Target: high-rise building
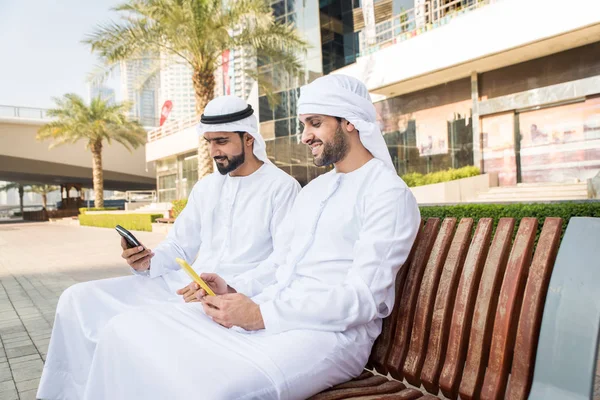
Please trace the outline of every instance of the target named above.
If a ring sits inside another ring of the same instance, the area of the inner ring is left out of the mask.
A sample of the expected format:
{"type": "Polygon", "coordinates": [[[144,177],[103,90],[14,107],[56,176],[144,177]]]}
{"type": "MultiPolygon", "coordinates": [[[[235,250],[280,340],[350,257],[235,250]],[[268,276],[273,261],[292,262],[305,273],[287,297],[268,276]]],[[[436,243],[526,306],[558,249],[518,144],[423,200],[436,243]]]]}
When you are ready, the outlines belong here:
{"type": "Polygon", "coordinates": [[[192,70],[187,62],[174,56],[162,54],[160,62],[160,80],[161,84],[159,92],[159,108],[169,99],[172,103],[172,109],[168,118],[170,120],[180,120],[188,118],[196,114],[195,104],[196,106],[195,93],[192,80],[192,70]]]}
{"type": "Polygon", "coordinates": [[[145,58],[138,60],[129,60],[120,62],[121,90],[124,101],[128,101],[132,103],[132,107],[130,112],[132,116],[137,119],[145,126],[157,126],[159,121],[158,114],[158,97],[160,85],[160,79],[156,71],[156,61],[150,58],[145,58]]]}
{"type": "Polygon", "coordinates": [[[88,102],[95,98],[99,97],[106,101],[110,104],[115,104],[115,90],[100,83],[91,83],[89,86],[89,91],[88,95],[89,97],[88,102]]]}

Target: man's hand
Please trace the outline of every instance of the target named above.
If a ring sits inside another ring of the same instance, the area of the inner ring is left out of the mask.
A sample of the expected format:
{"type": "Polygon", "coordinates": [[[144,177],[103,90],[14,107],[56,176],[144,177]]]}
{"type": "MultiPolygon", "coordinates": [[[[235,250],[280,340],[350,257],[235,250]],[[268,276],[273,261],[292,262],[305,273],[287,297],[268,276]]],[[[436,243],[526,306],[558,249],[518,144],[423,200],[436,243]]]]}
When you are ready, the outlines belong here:
{"type": "MultiPolygon", "coordinates": [[[[214,273],[202,273],[200,276],[203,281],[206,282],[216,295],[221,295],[229,293],[235,293],[235,290],[229,287],[223,278],[218,275],[214,273]]],[[[207,294],[204,289],[201,289],[196,292],[196,298],[201,301],[207,294]]]]}
{"type": "Polygon", "coordinates": [[[176,293],[179,295],[183,296],[186,303],[191,302],[197,302],[200,300],[197,296],[198,290],[199,292],[200,286],[195,282],[193,282],[183,288],[179,289],[176,293]]]}
{"type": "Polygon", "coordinates": [[[264,329],[264,323],[260,309],[258,304],[254,303],[251,299],[244,295],[239,293],[235,293],[218,296],[206,296],[201,300],[206,314],[211,317],[214,321],[227,328],[234,326],[238,326],[249,331],[264,329]]]}
{"type": "Polygon", "coordinates": [[[121,246],[123,251],[121,256],[127,261],[127,264],[137,271],[144,271],[150,269],[150,261],[154,254],[150,249],[142,247],[142,246],[134,248],[128,248],[127,243],[124,238],[121,238],[121,246]]]}

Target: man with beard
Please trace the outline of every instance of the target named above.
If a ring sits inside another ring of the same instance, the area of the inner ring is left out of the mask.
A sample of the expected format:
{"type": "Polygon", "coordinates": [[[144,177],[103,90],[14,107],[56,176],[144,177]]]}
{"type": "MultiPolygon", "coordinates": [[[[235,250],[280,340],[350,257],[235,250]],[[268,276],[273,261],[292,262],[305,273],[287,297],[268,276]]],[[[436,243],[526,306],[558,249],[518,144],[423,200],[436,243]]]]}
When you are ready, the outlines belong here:
{"type": "Polygon", "coordinates": [[[231,279],[223,279],[213,272],[201,275],[218,295],[207,297],[201,289],[197,294],[202,303],[131,311],[114,318],[100,337],[85,391],[85,400],[106,399],[303,399],[360,374],[368,359],[372,345],[381,330],[382,319],[393,311],[395,276],[408,256],[420,225],[420,215],[414,196],[397,174],[376,121],[375,109],[364,84],[353,78],[341,75],[328,75],[302,88],[298,106],[299,119],[305,126],[301,141],[310,146],[316,166],[332,163],[336,169],[313,180],[301,191],[280,232],[272,255],[255,269],[231,279]]]}
{"type": "Polygon", "coordinates": [[[271,163],[267,157],[265,142],[257,130],[257,121],[252,108],[243,100],[234,96],[224,96],[213,100],[206,106],[198,131],[208,143],[211,157],[215,160],[218,171],[202,179],[194,186],[185,208],[177,218],[167,238],[153,250],[144,247],[127,249],[125,241],[121,239],[122,255],[135,275],[76,284],[68,289],[60,296],[48,354],[37,395],[41,399],[81,399],[98,338],[111,319],[122,313],[143,307],[155,308],[165,304],[185,304],[196,300],[195,294],[198,288],[179,266],[175,259],[180,257],[190,263],[196,272],[215,272],[230,279],[255,267],[269,256],[273,249],[273,239],[283,219],[291,207],[300,187],[297,181],[271,163]]]}

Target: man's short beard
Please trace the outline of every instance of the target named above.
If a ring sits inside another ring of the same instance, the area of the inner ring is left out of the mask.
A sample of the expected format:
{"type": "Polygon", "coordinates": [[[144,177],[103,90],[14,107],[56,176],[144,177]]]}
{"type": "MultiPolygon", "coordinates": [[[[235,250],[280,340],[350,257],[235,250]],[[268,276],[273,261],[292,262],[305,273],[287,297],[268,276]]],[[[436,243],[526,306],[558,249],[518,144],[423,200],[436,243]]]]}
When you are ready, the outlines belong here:
{"type": "Polygon", "coordinates": [[[319,157],[315,157],[313,161],[316,167],[320,167],[336,163],[344,159],[349,150],[348,140],[340,123],[338,123],[332,142],[323,142],[323,151],[319,157]]]}
{"type": "Polygon", "coordinates": [[[220,174],[224,175],[229,173],[235,170],[242,165],[245,161],[245,149],[242,145],[242,151],[240,154],[229,157],[227,157],[228,162],[226,166],[217,162],[216,165],[218,170],[220,174]]]}

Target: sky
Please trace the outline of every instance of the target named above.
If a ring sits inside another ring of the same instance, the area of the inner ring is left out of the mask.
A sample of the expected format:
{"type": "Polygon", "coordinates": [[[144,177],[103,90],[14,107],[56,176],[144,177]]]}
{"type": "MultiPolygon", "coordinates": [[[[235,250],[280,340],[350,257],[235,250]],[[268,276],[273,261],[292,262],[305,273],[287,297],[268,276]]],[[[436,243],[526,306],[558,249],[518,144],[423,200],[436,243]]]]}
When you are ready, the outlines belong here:
{"type": "MultiPolygon", "coordinates": [[[[91,33],[97,24],[117,19],[117,14],[109,10],[125,0],[0,0],[0,105],[46,108],[54,106],[52,98],[68,93],[77,93],[87,100],[89,91],[87,81],[88,75],[99,63],[86,44],[80,43],[86,34],[91,33]]],[[[105,84],[116,91],[119,100],[118,74],[113,74],[105,84]]]]}

